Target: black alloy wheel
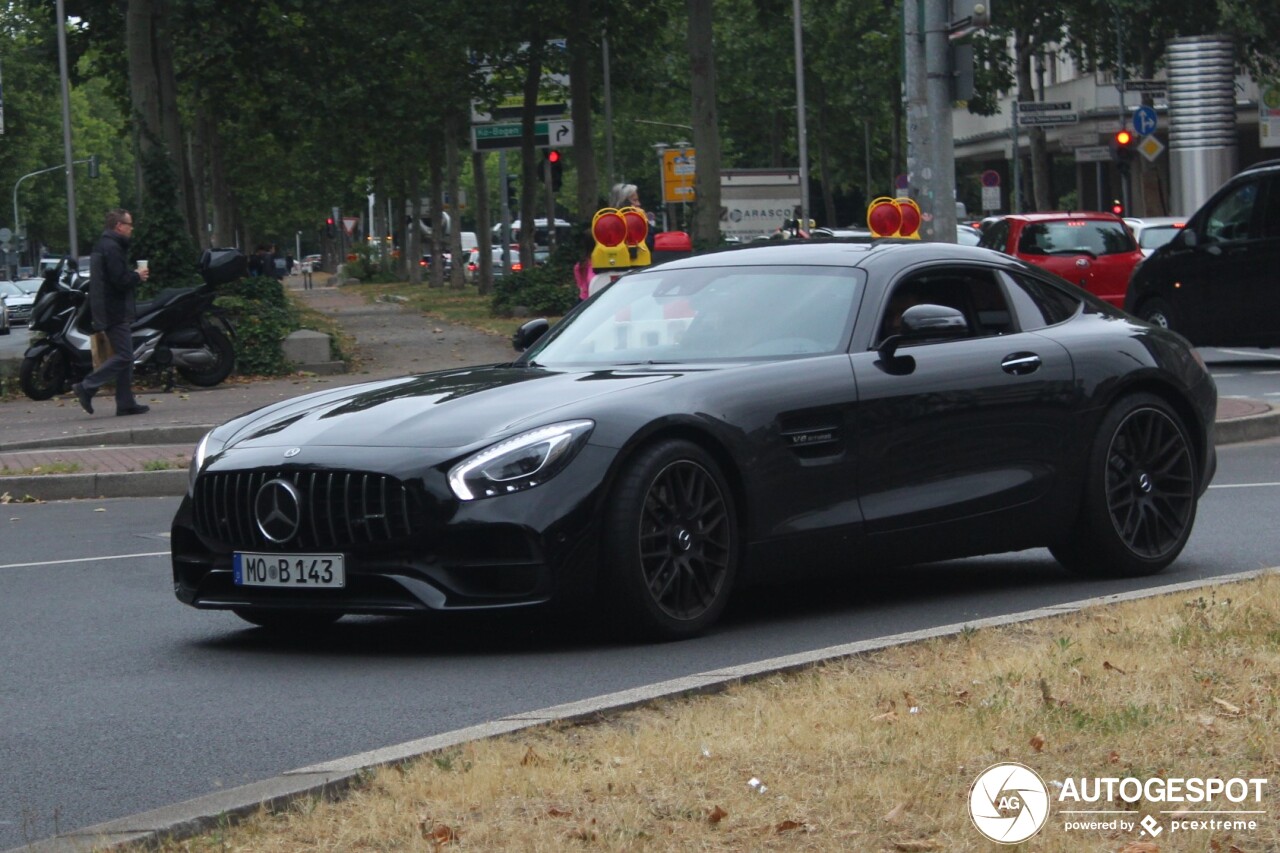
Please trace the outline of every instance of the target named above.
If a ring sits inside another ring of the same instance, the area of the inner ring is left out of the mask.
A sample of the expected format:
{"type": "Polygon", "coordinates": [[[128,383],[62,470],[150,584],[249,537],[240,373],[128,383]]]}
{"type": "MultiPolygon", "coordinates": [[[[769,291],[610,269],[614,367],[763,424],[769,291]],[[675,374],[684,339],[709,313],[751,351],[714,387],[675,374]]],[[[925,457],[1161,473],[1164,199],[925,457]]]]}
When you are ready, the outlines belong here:
{"type": "Polygon", "coordinates": [[[637,456],[615,490],[606,530],[607,588],[614,597],[607,605],[620,606],[625,630],[650,639],[672,640],[693,636],[708,628],[722,613],[736,574],[738,558],[737,524],[732,495],[715,461],[695,443],[674,440],[658,443],[637,456]]]}
{"type": "Polygon", "coordinates": [[[1052,551],[1070,570],[1093,576],[1135,576],[1156,573],[1171,563],[1185,546],[1194,522],[1198,495],[1195,456],[1187,432],[1177,414],[1161,399],[1149,394],[1136,394],[1118,403],[1104,419],[1092,453],[1081,518],[1069,541],[1052,551]]]}
{"type": "Polygon", "coordinates": [[[25,358],[21,364],[19,379],[22,390],[32,400],[41,401],[49,399],[65,390],[69,371],[69,362],[66,354],[62,349],[52,348],[44,351],[41,355],[25,358]]]}
{"type": "Polygon", "coordinates": [[[1180,543],[1194,514],[1196,497],[1193,457],[1185,433],[1171,415],[1157,408],[1141,408],[1129,414],[1114,434],[1107,462],[1106,481],[1107,506],[1114,529],[1132,552],[1148,559],[1159,559],[1180,543]]]}

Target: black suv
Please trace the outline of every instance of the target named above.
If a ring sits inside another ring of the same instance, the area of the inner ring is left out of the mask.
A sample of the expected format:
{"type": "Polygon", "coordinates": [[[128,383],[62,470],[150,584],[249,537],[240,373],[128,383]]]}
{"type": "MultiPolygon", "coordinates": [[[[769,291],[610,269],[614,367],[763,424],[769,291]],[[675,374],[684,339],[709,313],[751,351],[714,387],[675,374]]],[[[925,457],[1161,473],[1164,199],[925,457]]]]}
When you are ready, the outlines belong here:
{"type": "Polygon", "coordinates": [[[1125,310],[1147,321],[1176,330],[1198,346],[1267,346],[1280,344],[1280,159],[1254,164],[1229,180],[1200,208],[1176,237],[1145,260],[1133,273],[1124,304],[1125,310]]]}

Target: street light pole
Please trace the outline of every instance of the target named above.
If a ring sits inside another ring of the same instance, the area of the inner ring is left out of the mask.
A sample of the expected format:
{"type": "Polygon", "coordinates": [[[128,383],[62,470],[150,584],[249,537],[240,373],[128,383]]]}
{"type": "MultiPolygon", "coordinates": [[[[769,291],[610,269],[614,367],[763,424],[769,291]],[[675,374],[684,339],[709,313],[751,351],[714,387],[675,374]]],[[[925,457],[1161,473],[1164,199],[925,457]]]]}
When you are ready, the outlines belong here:
{"type": "Polygon", "coordinates": [[[801,9],[800,0],[793,0],[793,17],[797,111],[797,137],[799,152],[799,162],[801,194],[800,228],[807,232],[809,228],[809,210],[810,206],[809,187],[809,167],[808,160],[803,57],[801,9]]]}
{"type": "Polygon", "coordinates": [[[76,202],[73,163],[72,138],[69,96],[69,78],[67,65],[66,22],[64,4],[63,0],[57,0],[57,32],[61,83],[67,208],[68,213],[69,245],[68,256],[74,259],[79,257],[76,215],[76,202]]]}

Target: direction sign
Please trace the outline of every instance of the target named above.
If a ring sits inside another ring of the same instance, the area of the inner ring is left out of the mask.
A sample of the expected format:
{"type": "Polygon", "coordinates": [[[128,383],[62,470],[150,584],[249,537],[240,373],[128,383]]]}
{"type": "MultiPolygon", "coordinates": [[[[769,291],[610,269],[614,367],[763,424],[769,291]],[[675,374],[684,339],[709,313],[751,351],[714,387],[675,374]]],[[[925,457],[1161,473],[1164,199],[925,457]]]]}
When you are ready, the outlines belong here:
{"type": "Polygon", "coordinates": [[[1068,112],[1073,109],[1073,104],[1071,101],[1049,102],[1036,102],[1018,102],[1017,106],[1020,113],[1068,112]]]}
{"type": "MultiPolygon", "coordinates": [[[[472,149],[476,151],[510,149],[519,149],[521,145],[522,125],[518,123],[479,124],[472,126],[472,149]]],[[[573,144],[573,122],[569,120],[534,122],[534,147],[565,147],[573,144]]]]}
{"type": "Polygon", "coordinates": [[[1048,113],[1033,113],[1029,115],[1018,115],[1018,126],[1035,126],[1077,124],[1079,120],[1078,112],[1050,112],[1048,113]]]}
{"type": "Polygon", "coordinates": [[[1157,129],[1158,119],[1155,109],[1149,106],[1140,106],[1133,112],[1133,125],[1135,129],[1140,136],[1149,136],[1157,129]]]}
{"type": "Polygon", "coordinates": [[[663,167],[663,199],[665,203],[691,202],[695,201],[696,150],[692,148],[673,148],[662,151],[663,167]]]}

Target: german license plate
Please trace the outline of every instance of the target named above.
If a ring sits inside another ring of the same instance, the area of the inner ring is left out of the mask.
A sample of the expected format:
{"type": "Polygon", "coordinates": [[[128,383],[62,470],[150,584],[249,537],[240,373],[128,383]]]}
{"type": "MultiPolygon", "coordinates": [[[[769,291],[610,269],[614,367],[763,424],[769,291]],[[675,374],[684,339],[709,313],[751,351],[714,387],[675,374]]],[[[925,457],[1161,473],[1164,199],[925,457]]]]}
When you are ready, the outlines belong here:
{"type": "Polygon", "coordinates": [[[275,554],[235,552],[233,556],[234,584],[245,586],[340,588],[345,586],[344,556],[340,554],[275,554]]]}

